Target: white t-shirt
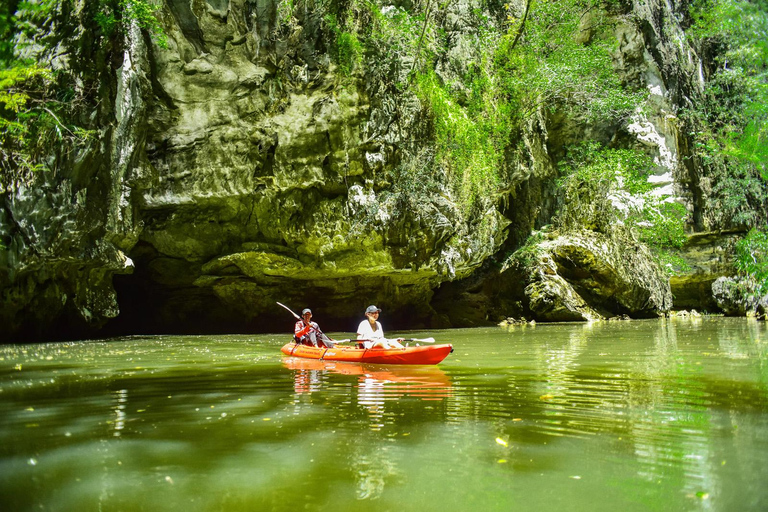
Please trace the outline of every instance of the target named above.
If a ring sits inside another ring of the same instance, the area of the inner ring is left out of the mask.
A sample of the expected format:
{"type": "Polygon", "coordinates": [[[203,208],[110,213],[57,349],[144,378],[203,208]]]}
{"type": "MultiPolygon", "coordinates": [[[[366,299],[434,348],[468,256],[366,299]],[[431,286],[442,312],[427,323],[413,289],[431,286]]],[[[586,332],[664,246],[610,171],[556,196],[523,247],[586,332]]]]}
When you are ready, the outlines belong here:
{"type": "Polygon", "coordinates": [[[361,322],[358,327],[357,331],[358,339],[374,340],[375,339],[383,339],[384,337],[383,329],[381,325],[377,320],[376,325],[376,330],[374,331],[371,326],[370,322],[366,319],[361,322]]]}

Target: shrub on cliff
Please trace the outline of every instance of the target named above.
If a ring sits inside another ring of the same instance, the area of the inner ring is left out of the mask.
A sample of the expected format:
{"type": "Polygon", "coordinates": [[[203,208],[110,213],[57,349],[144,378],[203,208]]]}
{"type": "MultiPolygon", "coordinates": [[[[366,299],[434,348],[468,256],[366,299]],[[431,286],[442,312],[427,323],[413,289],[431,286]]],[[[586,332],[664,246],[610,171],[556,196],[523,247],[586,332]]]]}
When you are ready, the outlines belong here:
{"type": "Polygon", "coordinates": [[[766,37],[768,30],[768,2],[741,0],[699,0],[692,3],[689,12],[693,23],[687,33],[704,58],[705,84],[703,90],[683,112],[683,118],[688,122],[695,149],[695,161],[702,169],[702,176],[712,183],[712,193],[707,208],[713,220],[704,228],[719,229],[734,226],[759,226],[768,215],[768,85],[768,45],[766,37]]]}
{"type": "Polygon", "coordinates": [[[55,168],[96,134],[90,127],[92,111],[97,109],[99,89],[110,85],[94,69],[93,42],[99,50],[105,47],[116,48],[111,38],[132,23],[149,32],[162,47],[165,43],[163,32],[154,15],[157,7],[145,0],[103,0],[79,8],[73,1],[40,0],[36,2],[16,1],[5,3],[0,7],[0,151],[0,192],[5,192],[32,182],[35,172],[55,168]],[[67,24],[76,22],[78,14],[100,28],[76,38],[66,38],[74,30],[67,24]],[[76,68],[79,59],[81,69],[76,68]]]}
{"type": "Polygon", "coordinates": [[[761,295],[768,295],[768,232],[764,226],[762,229],[752,229],[745,238],[740,241],[736,247],[736,267],[740,274],[749,281],[756,292],[761,295]]]}
{"type": "Polygon", "coordinates": [[[635,240],[651,247],[657,257],[669,269],[681,266],[683,262],[671,255],[670,250],[681,247],[686,239],[684,229],[687,212],[681,204],[671,201],[670,197],[659,194],[655,186],[646,180],[654,166],[653,161],[641,151],[629,149],[608,149],[595,142],[586,142],[569,148],[568,155],[561,165],[562,176],[558,181],[561,193],[561,208],[555,220],[556,226],[568,230],[587,229],[607,234],[622,231],[635,240]]]}

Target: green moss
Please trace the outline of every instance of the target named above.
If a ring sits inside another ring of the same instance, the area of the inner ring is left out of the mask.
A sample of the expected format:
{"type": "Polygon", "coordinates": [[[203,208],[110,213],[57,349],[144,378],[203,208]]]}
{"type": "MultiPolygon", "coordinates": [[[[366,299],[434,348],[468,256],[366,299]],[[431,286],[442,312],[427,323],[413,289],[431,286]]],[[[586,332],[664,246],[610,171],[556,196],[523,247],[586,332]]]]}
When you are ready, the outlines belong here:
{"type": "Polygon", "coordinates": [[[502,162],[507,126],[505,115],[508,109],[502,104],[497,110],[486,109],[487,105],[474,109],[461,106],[440,81],[433,71],[418,74],[416,80],[417,94],[429,108],[434,119],[436,144],[437,149],[436,162],[446,167],[457,201],[465,210],[469,210],[476,199],[493,193],[500,181],[499,172],[502,162]]]}

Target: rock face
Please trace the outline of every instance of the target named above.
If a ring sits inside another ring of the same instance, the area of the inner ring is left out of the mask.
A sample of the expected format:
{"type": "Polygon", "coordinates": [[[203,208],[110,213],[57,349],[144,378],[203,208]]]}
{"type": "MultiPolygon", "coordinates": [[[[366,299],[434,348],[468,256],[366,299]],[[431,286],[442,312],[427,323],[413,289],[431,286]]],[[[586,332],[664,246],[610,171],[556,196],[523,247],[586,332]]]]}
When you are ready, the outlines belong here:
{"type": "Polygon", "coordinates": [[[143,280],[125,280],[124,294],[136,298],[158,296],[159,301],[134,311],[159,326],[173,324],[175,319],[200,319],[219,328],[286,324],[285,312],[275,306],[277,299],[299,308],[310,304],[326,324],[351,329],[367,303],[378,303],[391,317],[413,324],[428,322],[433,313],[428,305],[432,289],[442,280],[466,274],[495,252],[503,240],[499,234],[507,222],[494,208],[473,219],[464,217],[440,189],[414,208],[402,200],[392,182],[392,171],[413,157],[399,149],[417,128],[420,106],[414,97],[398,97],[398,123],[381,103],[389,98],[368,96],[381,87],[376,77],[342,77],[326,52],[319,12],[295,12],[288,25],[280,25],[277,4],[230,1],[226,11],[203,10],[181,13],[180,3],[170,3],[174,21],[167,23],[171,49],[153,52],[155,96],[147,103],[146,173],[136,181],[131,201],[143,223],[135,253],[143,280]]]}
{"type": "Polygon", "coordinates": [[[522,264],[527,271],[525,291],[532,317],[540,321],[555,321],[594,320],[607,317],[628,315],[634,318],[652,317],[671,309],[672,297],[666,275],[647,249],[634,245],[625,246],[622,242],[590,231],[583,231],[555,237],[538,244],[532,261],[522,264]]]}
{"type": "Polygon", "coordinates": [[[726,315],[737,316],[751,315],[766,319],[766,312],[768,312],[768,295],[762,295],[754,291],[754,283],[750,283],[738,278],[720,277],[712,285],[713,296],[719,307],[726,315]]]}
{"type": "Polygon", "coordinates": [[[714,282],[721,278],[735,275],[735,270],[732,259],[733,249],[737,241],[746,234],[739,231],[714,233],[698,233],[690,236],[680,253],[688,268],[684,274],[674,275],[670,278],[670,284],[674,298],[674,308],[679,309],[695,309],[708,312],[727,311],[717,299],[713,287],[714,282]]]}
{"type": "Polygon", "coordinates": [[[477,277],[443,287],[437,294],[435,300],[439,310],[447,312],[451,319],[464,325],[486,325],[507,318],[523,317],[543,322],[576,321],[591,321],[619,317],[645,318],[658,316],[672,308],[672,296],[667,276],[648,249],[626,241],[586,230],[564,234],[539,232],[537,241],[518,251],[499,268],[489,269],[482,280],[477,277]]]}
{"type": "MultiPolygon", "coordinates": [[[[340,68],[321,10],[293,9],[278,0],[182,1],[167,1],[158,16],[170,43],[167,49],[158,47],[133,24],[126,32],[120,65],[113,71],[100,138],[57,173],[41,173],[34,186],[6,192],[0,212],[0,301],[4,340],[37,339],[106,332],[287,330],[293,320],[275,302],[284,302],[297,310],[310,305],[324,329],[353,330],[368,303],[383,307],[386,328],[481,325],[515,313],[546,321],[587,320],[616,315],[651,316],[671,308],[670,287],[642,246],[623,247],[617,240],[592,232],[565,233],[542,241],[523,276],[520,267],[495,264],[520,247],[533,230],[549,223],[555,212],[556,160],[563,145],[588,135],[607,140],[624,138],[657,158],[659,180],[694,213],[700,205],[681,154],[685,152],[673,112],[689,88],[696,87],[696,57],[667,32],[678,28],[665,2],[635,2],[635,23],[620,23],[616,66],[624,80],[649,89],[657,107],[627,126],[580,126],[579,121],[536,115],[520,135],[525,154],[497,197],[481,198],[471,212],[461,208],[442,175],[428,173],[431,150],[429,117],[416,95],[395,85],[408,79],[414,56],[384,59],[381,55],[364,55],[348,74],[340,68]]],[[[461,41],[475,30],[467,21],[478,3],[457,2],[446,13],[451,31],[447,60],[437,66],[440,76],[461,76],[472,56],[461,41]]],[[[82,21],[76,41],[88,38],[82,21]]]]}

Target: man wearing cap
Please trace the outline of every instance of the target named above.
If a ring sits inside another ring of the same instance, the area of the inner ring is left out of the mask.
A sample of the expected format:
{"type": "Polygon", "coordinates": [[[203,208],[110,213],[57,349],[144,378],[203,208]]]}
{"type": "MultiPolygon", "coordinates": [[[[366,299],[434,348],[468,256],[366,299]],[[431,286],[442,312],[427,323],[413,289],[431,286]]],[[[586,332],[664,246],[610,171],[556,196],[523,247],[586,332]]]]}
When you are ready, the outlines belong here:
{"type": "Polygon", "coordinates": [[[309,308],[305,308],[302,312],[302,318],[296,322],[294,330],[295,334],[295,341],[302,344],[318,346],[318,341],[328,348],[332,348],[334,344],[320,329],[317,323],[311,321],[312,313],[309,308]]]}
{"type": "Polygon", "coordinates": [[[387,348],[403,348],[403,345],[397,340],[387,340],[384,336],[383,329],[381,325],[378,321],[379,314],[382,310],[374,305],[370,305],[365,312],[366,319],[359,324],[357,331],[357,340],[363,340],[363,346],[368,349],[376,347],[387,348]]]}

